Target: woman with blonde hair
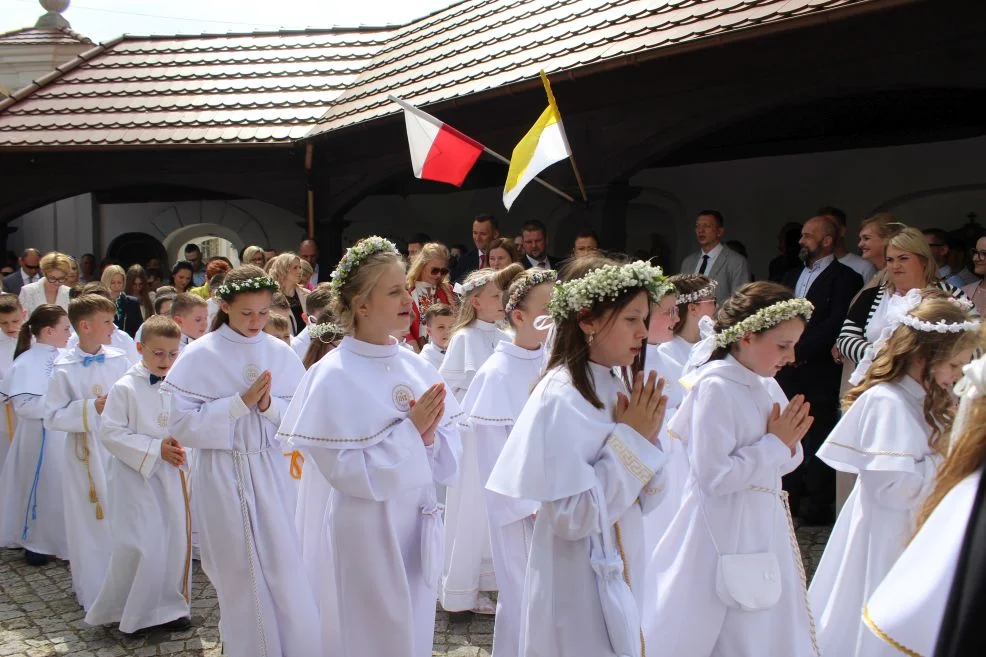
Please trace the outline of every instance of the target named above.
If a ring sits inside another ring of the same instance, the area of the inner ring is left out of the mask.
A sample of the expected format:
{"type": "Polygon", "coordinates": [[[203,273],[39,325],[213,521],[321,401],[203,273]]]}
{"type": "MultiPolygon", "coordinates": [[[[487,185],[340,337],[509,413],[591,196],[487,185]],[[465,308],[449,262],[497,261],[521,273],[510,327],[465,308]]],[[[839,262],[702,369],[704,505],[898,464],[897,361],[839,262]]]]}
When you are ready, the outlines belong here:
{"type": "Polygon", "coordinates": [[[864,281],[864,288],[874,287],[882,281],[882,274],[887,267],[886,254],[887,243],[902,226],[890,213],[877,213],[867,218],[861,223],[858,246],[863,258],[872,264],[879,274],[869,281],[864,281]]]}
{"type": "Polygon", "coordinates": [[[72,262],[70,257],[64,254],[52,251],[43,256],[40,261],[40,267],[43,277],[37,281],[26,285],[22,287],[19,296],[20,302],[28,316],[38,307],[46,303],[60,306],[67,311],[68,307],[70,289],[66,284],[72,270],[72,262]]]}
{"type": "Polygon", "coordinates": [[[888,310],[893,298],[907,294],[910,290],[936,287],[953,298],[966,299],[963,292],[938,277],[936,263],[922,232],[912,227],[902,227],[887,240],[885,258],[886,266],[885,279],[882,284],[861,292],[851,306],[836,343],[842,360],[859,363],[868,347],[877,340],[888,323],[888,310]]]}
{"type": "Polygon", "coordinates": [[[120,265],[109,265],[102,272],[100,282],[107,287],[110,293],[109,298],[116,303],[117,308],[114,323],[118,328],[126,332],[133,338],[142,323],[142,310],[138,301],[135,297],[125,294],[126,280],[127,273],[120,265]]]}
{"type": "Polygon", "coordinates": [[[306,326],[302,315],[306,312],[306,302],[309,291],[301,285],[302,277],[301,257],[292,252],[285,252],[271,259],[269,263],[268,274],[278,285],[281,292],[287,297],[291,310],[292,336],[297,335],[306,326]]]}
{"type": "Polygon", "coordinates": [[[241,264],[251,264],[263,268],[266,263],[266,258],[263,248],[251,245],[246,247],[243,251],[241,260],[241,264]]]}
{"type": "Polygon", "coordinates": [[[407,288],[412,298],[411,322],[407,340],[418,352],[427,342],[427,334],[423,329],[422,320],[431,306],[439,303],[449,305],[455,308],[458,304],[458,299],[451,287],[449,276],[449,249],[443,244],[432,241],[423,245],[411,264],[406,278],[407,288]]]}

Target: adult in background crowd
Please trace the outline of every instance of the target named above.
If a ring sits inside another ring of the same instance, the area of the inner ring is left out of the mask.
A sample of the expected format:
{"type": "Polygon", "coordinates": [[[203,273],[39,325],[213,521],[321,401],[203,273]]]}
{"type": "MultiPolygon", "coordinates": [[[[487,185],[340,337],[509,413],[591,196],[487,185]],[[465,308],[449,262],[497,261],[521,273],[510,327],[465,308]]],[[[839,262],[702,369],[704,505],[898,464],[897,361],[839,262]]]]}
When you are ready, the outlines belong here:
{"type": "Polygon", "coordinates": [[[513,245],[518,257],[524,255],[525,251],[523,241],[523,235],[518,235],[513,238],[513,245]]]}
{"type": "Polygon", "coordinates": [[[191,243],[184,247],[184,259],[192,265],[192,285],[197,287],[205,284],[208,279],[205,269],[205,265],[201,251],[197,244],[191,243]]]}
{"type": "Polygon", "coordinates": [[[313,240],[306,239],[300,243],[299,248],[298,257],[311,265],[313,272],[307,280],[300,281],[302,285],[309,289],[313,289],[320,282],[328,281],[329,277],[320,271],[319,262],[319,249],[317,243],[313,240]]]}
{"type": "Polygon", "coordinates": [[[878,213],[862,221],[859,236],[859,248],[863,258],[873,265],[876,270],[876,274],[868,280],[864,280],[864,288],[874,287],[882,282],[882,274],[887,267],[886,254],[886,246],[893,235],[903,227],[890,213],[878,213]]]}
{"type": "Polygon", "coordinates": [[[514,242],[509,238],[501,237],[491,241],[489,249],[489,267],[496,270],[500,270],[516,262],[520,262],[520,257],[514,246],[514,242]]]}
{"type": "Polygon", "coordinates": [[[266,262],[269,263],[272,259],[278,255],[278,251],[274,249],[265,249],[264,252],[266,262]]]}
{"type": "Polygon", "coordinates": [[[960,283],[959,287],[963,287],[977,282],[978,278],[970,268],[972,264],[969,244],[974,245],[982,234],[981,229],[968,236],[969,242],[962,236],[962,231],[948,234],[948,243],[950,250],[949,264],[953,272],[953,284],[960,283]]]}
{"type": "Polygon", "coordinates": [[[827,217],[835,222],[839,230],[835,253],[836,258],[843,264],[850,267],[860,275],[865,283],[875,275],[876,271],[870,262],[858,255],[848,252],[845,246],[845,238],[847,231],[847,217],[844,211],[834,206],[824,206],[815,214],[827,217]]]}
{"type": "Polygon", "coordinates": [[[117,307],[114,324],[133,338],[136,334],[142,322],[142,314],[140,304],[136,298],[125,294],[126,273],[122,267],[112,263],[104,269],[101,276],[101,282],[110,290],[110,299],[115,302],[117,307]]]}
{"type": "Polygon", "coordinates": [[[36,282],[40,279],[40,264],[41,254],[37,249],[31,248],[25,249],[18,261],[19,269],[3,279],[3,287],[4,291],[14,294],[19,294],[21,290],[25,285],[36,282]]]}
{"type": "Polygon", "coordinates": [[[154,314],[153,303],[151,296],[145,269],[140,264],[133,264],[126,271],[124,293],[137,299],[141,310],[142,319],[145,320],[154,314]]]}
{"type": "Polygon", "coordinates": [[[307,312],[306,307],[306,300],[309,292],[301,283],[302,272],[301,265],[301,257],[288,251],[275,257],[270,263],[268,272],[288,300],[291,312],[292,336],[297,335],[306,326],[302,315],[307,312]]]}
{"type": "Polygon", "coordinates": [[[171,271],[171,278],[172,284],[175,288],[177,294],[188,292],[191,288],[194,269],[190,262],[182,260],[176,262],[171,271]]]}
{"type": "Polygon", "coordinates": [[[81,278],[81,272],[78,264],[75,259],[68,255],[71,264],[71,268],[67,279],[65,283],[70,289],[79,283],[81,278]]]}
{"type": "Polygon", "coordinates": [[[686,257],[681,265],[681,274],[700,274],[717,281],[716,295],[717,305],[722,305],[737,289],[750,282],[751,278],[747,260],[742,256],[724,245],[721,240],[724,234],[724,219],[721,213],[715,210],[703,210],[698,215],[695,226],[697,239],[700,250],[686,257]]]}
{"type": "Polygon", "coordinates": [[[449,247],[450,257],[450,269],[454,272],[460,258],[467,250],[465,246],[461,244],[455,244],[449,247]]]}
{"type": "Polygon", "coordinates": [[[461,255],[453,272],[453,278],[454,282],[460,282],[472,271],[489,266],[488,254],[490,243],[501,235],[496,218],[491,215],[479,215],[473,220],[472,231],[472,237],[475,248],[461,255]]]}
{"type": "Polygon", "coordinates": [[[258,246],[249,246],[245,247],[241,256],[241,264],[249,264],[264,268],[266,261],[263,248],[258,246]]]}
{"type": "Polygon", "coordinates": [[[572,257],[580,257],[595,254],[599,252],[599,242],[598,235],[591,228],[584,228],[576,235],[573,246],[572,257]]]}
{"type": "Polygon", "coordinates": [[[99,277],[96,271],[96,259],[93,253],[85,253],[79,258],[80,276],[80,282],[85,283],[91,282],[98,279],[99,277]]]}
{"type": "Polygon", "coordinates": [[[886,247],[887,276],[884,284],[863,291],[852,304],[837,341],[840,358],[856,364],[862,359],[867,347],[878,339],[887,323],[887,312],[890,298],[895,295],[903,295],[912,289],[920,289],[935,286],[954,298],[966,299],[964,292],[938,277],[938,268],[924,235],[915,228],[908,227],[899,231],[891,237],[886,247]]]}
{"type": "Polygon", "coordinates": [[[801,248],[800,244],[802,229],[802,225],[795,222],[789,222],[780,229],[777,239],[777,246],[779,254],[768,264],[768,280],[782,284],[788,273],[793,270],[799,271],[803,265],[800,255],[801,248]]]}
{"type": "Polygon", "coordinates": [[[449,281],[449,251],[442,243],[433,242],[424,244],[410,265],[406,279],[407,288],[412,298],[411,319],[407,341],[419,351],[427,342],[427,333],[424,329],[423,319],[433,304],[445,304],[453,307],[457,306],[457,298],[453,291],[449,281]]]}
{"type": "Polygon", "coordinates": [[[56,252],[50,252],[40,259],[39,264],[40,269],[43,273],[43,277],[36,281],[23,286],[20,291],[19,296],[21,305],[28,316],[39,306],[45,304],[55,304],[68,311],[69,295],[70,287],[65,284],[71,271],[72,261],[67,255],[56,252]]]}
{"type": "Polygon", "coordinates": [[[978,280],[964,287],[963,292],[973,303],[980,314],[986,316],[986,289],[984,289],[984,278],[986,278],[986,236],[982,236],[976,242],[970,254],[974,269],[974,273],[978,280]]]}
{"type": "Polygon", "coordinates": [[[408,262],[413,262],[425,244],[429,243],[433,240],[426,234],[420,232],[411,236],[407,244],[407,248],[408,262]]]}
{"type": "Polygon", "coordinates": [[[521,262],[527,270],[534,267],[545,269],[557,269],[558,260],[548,255],[547,250],[548,241],[545,224],[538,220],[531,220],[524,223],[522,230],[524,253],[521,262]]]}
{"type": "Polygon", "coordinates": [[[971,282],[965,280],[953,270],[950,263],[952,259],[951,246],[952,239],[947,232],[939,228],[929,228],[922,231],[925,239],[932,254],[936,265],[938,278],[946,281],[952,286],[961,288],[971,282]]]}
{"type": "Polygon", "coordinates": [[[233,268],[228,259],[217,255],[216,257],[210,258],[206,265],[205,272],[205,283],[199,286],[189,289],[188,292],[198,296],[208,301],[212,296],[212,289],[211,282],[215,276],[229,272],[233,268]]]}
{"type": "Polygon", "coordinates": [[[805,298],[814,305],[814,311],[795,349],[795,361],[778,372],[776,379],[790,399],[801,393],[810,405],[814,423],[803,440],[804,462],[784,479],[785,487],[791,494],[792,514],[799,514],[807,524],[826,524],[834,521],[835,472],[814,455],[838,420],[840,405],[839,391],[842,368],[831,356],[852,300],[863,285],[862,276],[836,259],[835,250],[839,234],[838,225],[826,216],[815,216],[804,224],[800,241],[800,255],[804,265],[802,269],[789,271],[782,282],[795,291],[796,298],[805,298]]]}

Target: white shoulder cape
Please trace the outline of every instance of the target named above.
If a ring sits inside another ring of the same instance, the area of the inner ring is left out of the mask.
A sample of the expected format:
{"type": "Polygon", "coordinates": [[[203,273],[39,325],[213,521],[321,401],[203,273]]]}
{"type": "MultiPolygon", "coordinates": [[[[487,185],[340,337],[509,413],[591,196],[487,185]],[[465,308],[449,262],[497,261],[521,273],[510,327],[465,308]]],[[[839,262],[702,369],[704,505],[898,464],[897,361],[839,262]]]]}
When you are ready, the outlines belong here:
{"type": "Polygon", "coordinates": [[[932,431],[923,417],[924,390],[918,382],[906,375],[897,382],[878,384],[863,393],[848,410],[819,449],[816,455],[833,469],[856,474],[862,470],[881,471],[916,472],[916,464],[933,452],[928,442],[932,431]]]}
{"type": "MultiPolygon", "coordinates": [[[[84,352],[76,346],[75,348],[62,350],[55,360],[54,365],[63,365],[83,362],[86,357],[93,355],[84,352]]],[[[99,354],[103,354],[107,360],[120,357],[127,358],[126,352],[111,346],[102,345],[99,354]]]]}
{"type": "Polygon", "coordinates": [[[504,341],[498,344],[494,353],[478,370],[462,402],[462,407],[471,424],[499,426],[513,426],[530,395],[539,374],[543,358],[543,346],[536,350],[530,350],[519,347],[510,342],[504,341]]]}
{"type": "Polygon", "coordinates": [[[54,363],[61,351],[55,347],[41,344],[36,344],[14,360],[12,366],[3,379],[3,393],[9,398],[24,395],[42,396],[47,393],[54,363]]]}
{"type": "Polygon", "coordinates": [[[493,353],[497,344],[502,341],[510,341],[510,336],[497,328],[495,324],[476,320],[473,324],[457,331],[451,339],[441,366],[440,372],[447,382],[455,388],[458,383],[463,387],[468,384],[468,375],[474,374],[493,353]]]}

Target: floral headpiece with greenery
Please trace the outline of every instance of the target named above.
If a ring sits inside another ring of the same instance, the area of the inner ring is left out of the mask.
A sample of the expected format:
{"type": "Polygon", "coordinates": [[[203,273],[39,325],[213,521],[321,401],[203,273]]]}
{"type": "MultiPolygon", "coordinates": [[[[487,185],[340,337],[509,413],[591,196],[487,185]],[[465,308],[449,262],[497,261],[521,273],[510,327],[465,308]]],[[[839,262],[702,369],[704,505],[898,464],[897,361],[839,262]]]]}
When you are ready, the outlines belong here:
{"type": "Polygon", "coordinates": [[[484,270],[479,270],[469,275],[466,281],[460,283],[456,283],[453,290],[457,296],[462,297],[480,288],[484,287],[496,278],[496,270],[490,269],[484,270]]]}
{"type": "Polygon", "coordinates": [[[228,301],[236,294],[242,292],[265,291],[276,292],[280,290],[279,286],[273,278],[265,275],[248,279],[244,281],[225,283],[215,290],[216,295],[222,299],[228,301]]]}
{"type": "Polygon", "coordinates": [[[346,283],[351,273],[370,257],[378,253],[385,253],[390,252],[401,255],[393,242],[378,236],[370,236],[360,240],[347,250],[331,275],[331,285],[334,292],[338,294],[346,283]]]}
{"type": "Polygon", "coordinates": [[[346,332],[342,327],[332,322],[323,322],[309,325],[307,329],[311,338],[320,340],[327,335],[331,335],[344,336],[346,332]]]}
{"type": "Polygon", "coordinates": [[[625,264],[610,264],[591,271],[581,278],[558,284],[554,287],[548,307],[548,311],[555,322],[560,322],[607,299],[615,299],[631,288],[645,288],[651,302],[658,303],[666,295],[675,291],[675,287],[664,274],[661,268],[642,261],[636,261],[625,264]]]}
{"type": "Polygon", "coordinates": [[[677,298],[677,304],[690,304],[705,300],[716,299],[715,295],[718,284],[717,280],[712,280],[708,285],[694,292],[682,294],[679,294],[677,298]]]}
{"type": "Polygon", "coordinates": [[[805,299],[796,298],[776,303],[762,309],[732,326],[716,334],[716,347],[724,348],[740,340],[747,334],[763,332],[797,316],[801,316],[807,321],[811,318],[814,308],[813,304],[805,299]]]}
{"type": "Polygon", "coordinates": [[[549,282],[553,283],[557,281],[557,272],[553,270],[545,270],[539,269],[534,271],[522,281],[510,295],[504,309],[506,314],[511,313],[533,288],[544,283],[549,282]]]}

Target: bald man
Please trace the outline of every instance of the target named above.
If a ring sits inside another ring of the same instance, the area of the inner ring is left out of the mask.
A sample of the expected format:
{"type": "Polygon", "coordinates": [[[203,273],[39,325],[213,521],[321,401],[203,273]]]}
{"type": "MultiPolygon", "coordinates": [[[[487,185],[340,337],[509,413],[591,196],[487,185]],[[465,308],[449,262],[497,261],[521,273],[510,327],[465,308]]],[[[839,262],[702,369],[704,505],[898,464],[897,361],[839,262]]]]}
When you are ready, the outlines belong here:
{"type": "Polygon", "coordinates": [[[859,274],[836,259],[835,251],[839,235],[838,225],[826,216],[815,216],[804,224],[800,241],[800,256],[806,267],[787,273],[783,282],[793,289],[797,297],[806,299],[814,305],[814,312],[795,348],[795,362],[782,370],[776,378],[789,398],[802,393],[810,404],[814,422],[803,442],[805,460],[797,470],[784,478],[784,487],[791,493],[792,513],[799,513],[806,524],[826,524],[835,521],[835,472],[814,456],[816,451],[838,420],[841,365],[834,361],[831,351],[847,314],[851,301],[864,283],[859,274]]]}
{"type": "MultiPolygon", "coordinates": [[[[319,266],[319,249],[317,243],[313,240],[306,239],[300,243],[298,254],[300,258],[306,261],[312,266],[313,274],[309,281],[303,282],[309,289],[313,289],[320,281],[319,277],[320,273],[319,266]]],[[[327,275],[324,280],[329,280],[327,275]]]]}

